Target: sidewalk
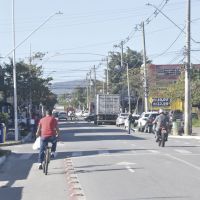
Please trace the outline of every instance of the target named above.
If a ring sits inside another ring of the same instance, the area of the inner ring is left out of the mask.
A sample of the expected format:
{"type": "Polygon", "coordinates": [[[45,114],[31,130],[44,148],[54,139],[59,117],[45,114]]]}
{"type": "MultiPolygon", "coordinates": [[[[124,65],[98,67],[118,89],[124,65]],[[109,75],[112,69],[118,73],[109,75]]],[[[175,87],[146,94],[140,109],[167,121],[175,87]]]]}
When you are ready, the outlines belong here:
{"type": "Polygon", "coordinates": [[[9,146],[23,143],[33,140],[31,138],[32,134],[30,132],[28,135],[22,138],[17,141],[14,140],[14,138],[7,140],[3,143],[0,143],[0,147],[7,146],[9,146]]]}
{"type": "Polygon", "coordinates": [[[181,135],[170,135],[168,136],[172,138],[176,138],[191,139],[196,139],[200,140],[200,127],[193,127],[192,130],[192,135],[183,135],[185,134],[181,135]]]}

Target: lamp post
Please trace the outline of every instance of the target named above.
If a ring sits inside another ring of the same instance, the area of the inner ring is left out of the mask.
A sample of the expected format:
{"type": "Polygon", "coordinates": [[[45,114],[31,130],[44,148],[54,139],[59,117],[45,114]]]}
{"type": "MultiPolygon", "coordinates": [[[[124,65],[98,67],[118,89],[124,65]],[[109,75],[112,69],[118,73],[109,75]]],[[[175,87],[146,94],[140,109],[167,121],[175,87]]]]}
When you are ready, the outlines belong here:
{"type": "Polygon", "coordinates": [[[5,57],[9,56],[12,52],[13,54],[13,76],[14,94],[14,116],[15,134],[15,141],[18,141],[19,137],[18,130],[18,119],[17,102],[17,91],[16,74],[16,65],[15,50],[20,46],[28,39],[38,30],[44,25],[52,18],[56,15],[59,14],[63,14],[60,11],[50,16],[34,30],[22,41],[17,45],[15,45],[15,7],[14,0],[12,0],[12,25],[13,31],[12,29],[13,35],[13,48],[5,57]]]}
{"type": "Polygon", "coordinates": [[[14,119],[15,135],[15,141],[18,141],[18,120],[17,103],[17,92],[16,75],[16,71],[15,54],[15,48],[16,50],[15,43],[15,11],[14,0],[12,0],[12,19],[13,27],[12,25],[13,31],[13,52],[12,50],[13,54],[13,79],[14,95],[14,119]]]}

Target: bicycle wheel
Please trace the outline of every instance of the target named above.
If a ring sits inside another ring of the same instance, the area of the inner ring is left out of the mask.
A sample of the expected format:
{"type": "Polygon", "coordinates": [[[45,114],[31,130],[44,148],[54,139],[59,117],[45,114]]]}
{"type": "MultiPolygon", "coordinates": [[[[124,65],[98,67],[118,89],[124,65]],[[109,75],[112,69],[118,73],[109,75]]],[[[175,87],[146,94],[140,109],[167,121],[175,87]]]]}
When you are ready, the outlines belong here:
{"type": "Polygon", "coordinates": [[[46,168],[45,170],[46,166],[46,161],[47,149],[45,149],[44,154],[44,159],[42,164],[43,172],[44,174],[45,172],[46,168]]]}
{"type": "Polygon", "coordinates": [[[48,167],[50,156],[50,152],[48,148],[47,148],[45,156],[45,169],[44,170],[46,176],[48,172],[48,167]]]}

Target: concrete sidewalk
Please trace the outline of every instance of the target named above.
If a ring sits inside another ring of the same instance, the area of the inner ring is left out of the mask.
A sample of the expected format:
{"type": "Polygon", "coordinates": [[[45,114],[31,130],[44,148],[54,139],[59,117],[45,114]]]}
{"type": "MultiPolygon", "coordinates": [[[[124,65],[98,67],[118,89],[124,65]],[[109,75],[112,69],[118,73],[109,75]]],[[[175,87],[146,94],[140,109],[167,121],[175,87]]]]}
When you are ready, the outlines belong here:
{"type": "Polygon", "coordinates": [[[183,135],[185,134],[181,135],[169,135],[170,138],[176,138],[191,139],[196,139],[200,140],[200,127],[193,127],[192,130],[192,135],[183,135]]]}

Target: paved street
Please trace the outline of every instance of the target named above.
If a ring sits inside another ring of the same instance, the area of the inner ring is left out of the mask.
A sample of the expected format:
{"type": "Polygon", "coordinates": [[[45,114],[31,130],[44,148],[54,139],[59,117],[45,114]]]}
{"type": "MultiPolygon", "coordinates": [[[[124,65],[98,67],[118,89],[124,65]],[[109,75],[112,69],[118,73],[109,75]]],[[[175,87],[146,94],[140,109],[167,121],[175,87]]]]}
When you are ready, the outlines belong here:
{"type": "Polygon", "coordinates": [[[61,140],[58,144],[58,153],[56,159],[51,161],[48,175],[46,176],[37,169],[37,152],[32,150],[32,143],[3,147],[5,149],[11,149],[12,153],[0,169],[0,196],[5,200],[30,200],[34,199],[49,200],[79,199],[96,200],[127,200],[156,199],[161,200],[165,199],[188,200],[199,200],[200,194],[199,186],[200,182],[200,140],[192,138],[190,139],[170,137],[164,148],[158,147],[152,134],[132,132],[130,136],[124,129],[109,125],[96,127],[91,123],[80,122],[60,122],[60,127],[62,131],[61,140]]]}

